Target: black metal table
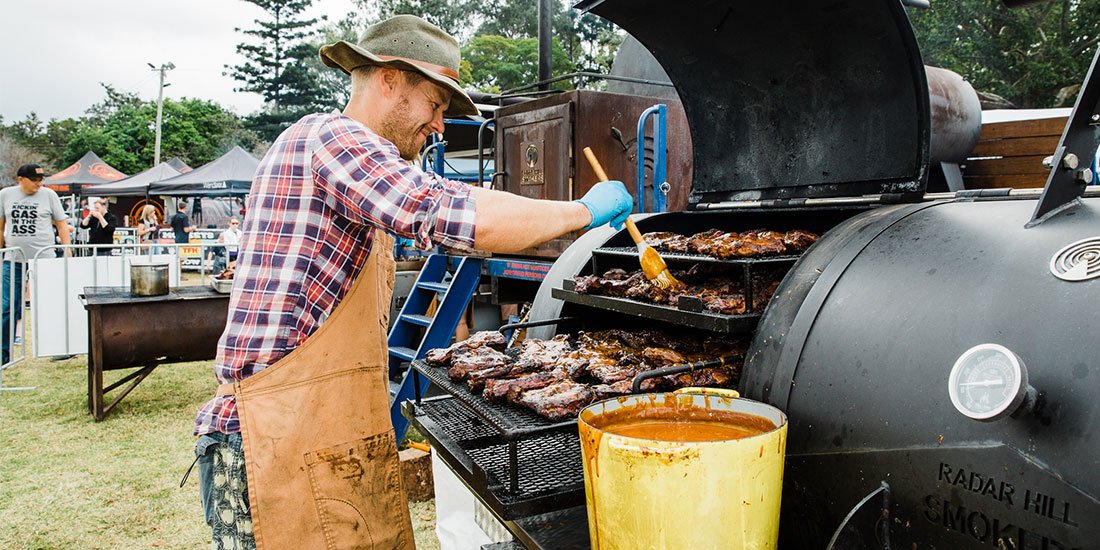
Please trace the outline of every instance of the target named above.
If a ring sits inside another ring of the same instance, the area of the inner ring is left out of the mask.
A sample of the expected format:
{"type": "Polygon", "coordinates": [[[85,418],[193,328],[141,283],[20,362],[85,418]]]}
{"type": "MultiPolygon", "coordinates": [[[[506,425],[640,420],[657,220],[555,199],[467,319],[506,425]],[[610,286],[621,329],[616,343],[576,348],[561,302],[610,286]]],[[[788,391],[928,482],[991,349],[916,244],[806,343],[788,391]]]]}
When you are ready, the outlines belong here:
{"type": "Polygon", "coordinates": [[[151,297],[131,296],[129,287],[86,287],[81,297],[88,313],[89,338],[88,355],[88,410],[98,422],[158,366],[165,363],[207,360],[215,357],[217,343],[225,326],[228,309],[228,295],[218,293],[206,287],[175,287],[167,295],[151,297]],[[103,386],[104,370],[137,369],[108,386],[103,386]],[[105,404],[105,394],[128,383],[110,403],[105,404]]]}

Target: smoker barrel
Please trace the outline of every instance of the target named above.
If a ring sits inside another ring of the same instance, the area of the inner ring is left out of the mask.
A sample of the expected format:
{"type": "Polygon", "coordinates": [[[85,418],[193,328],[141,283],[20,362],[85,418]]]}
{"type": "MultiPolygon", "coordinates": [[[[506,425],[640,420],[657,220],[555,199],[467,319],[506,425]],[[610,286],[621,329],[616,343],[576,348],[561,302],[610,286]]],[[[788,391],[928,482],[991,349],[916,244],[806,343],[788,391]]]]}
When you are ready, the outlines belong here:
{"type": "Polygon", "coordinates": [[[1100,288],[1098,279],[1070,283],[1052,275],[1051,260],[1067,245],[1092,237],[1086,248],[1100,254],[1100,200],[1086,199],[1072,214],[1031,229],[1023,228],[1035,201],[948,202],[881,208],[840,225],[810,250],[784,280],[761,321],[745,364],[741,387],[745,395],[785,409],[791,420],[784,516],[801,518],[796,526],[788,522],[781,538],[784,548],[821,548],[854,504],[885,481],[892,487],[893,543],[961,547],[995,543],[994,532],[1012,548],[1086,548],[1100,535],[1100,525],[1083,520],[1100,516],[1100,481],[1095,477],[1097,436],[1090,428],[1100,419],[1095,390],[1100,375],[1095,339],[1088,336],[1100,320],[1095,304],[1100,288]],[[948,378],[954,362],[969,349],[984,342],[1003,345],[1022,358],[1039,401],[1033,408],[993,422],[974,421],[957,411],[949,397],[948,378]]]}

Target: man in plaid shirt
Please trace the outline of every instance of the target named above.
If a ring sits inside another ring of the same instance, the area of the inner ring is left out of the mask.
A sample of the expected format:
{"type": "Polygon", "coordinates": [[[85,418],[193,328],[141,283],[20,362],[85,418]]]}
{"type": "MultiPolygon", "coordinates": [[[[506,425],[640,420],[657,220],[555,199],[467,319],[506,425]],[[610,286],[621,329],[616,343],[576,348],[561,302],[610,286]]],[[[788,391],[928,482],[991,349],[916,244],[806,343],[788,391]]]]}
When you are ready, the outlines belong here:
{"type": "MultiPolygon", "coordinates": [[[[443,116],[475,115],[479,113],[458,82],[458,44],[442,31],[414,16],[399,16],[370,27],[357,45],[343,42],[321,48],[324,62],[352,74],[352,95],[343,113],[306,115],[279,136],[260,163],[249,197],[227,325],[218,346],[215,374],[219,384],[238,382],[276,363],[312,335],[340,303],[371,254],[374,229],[414,240],[421,249],[439,245],[455,250],[519,251],[575,230],[613,223],[620,226],[634,206],[621,182],[601,182],[579,201],[567,202],[536,200],[458,183],[418,169],[412,163],[431,132],[443,133],[443,116]]],[[[217,546],[230,543],[246,548],[253,545],[235,396],[217,395],[200,408],[195,424],[203,503],[217,546]],[[214,485],[220,475],[236,481],[214,485]]]]}

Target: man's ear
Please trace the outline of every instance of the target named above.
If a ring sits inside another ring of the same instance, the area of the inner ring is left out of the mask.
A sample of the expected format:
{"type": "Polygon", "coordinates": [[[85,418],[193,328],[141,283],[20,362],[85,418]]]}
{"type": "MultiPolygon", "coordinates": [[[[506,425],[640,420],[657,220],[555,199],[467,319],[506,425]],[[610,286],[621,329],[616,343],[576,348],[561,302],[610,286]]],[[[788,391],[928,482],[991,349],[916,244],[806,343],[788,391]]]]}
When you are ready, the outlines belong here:
{"type": "Polygon", "coordinates": [[[376,73],[381,90],[385,95],[390,96],[394,94],[398,89],[402,82],[401,75],[401,71],[397,69],[389,67],[381,67],[376,73]]]}

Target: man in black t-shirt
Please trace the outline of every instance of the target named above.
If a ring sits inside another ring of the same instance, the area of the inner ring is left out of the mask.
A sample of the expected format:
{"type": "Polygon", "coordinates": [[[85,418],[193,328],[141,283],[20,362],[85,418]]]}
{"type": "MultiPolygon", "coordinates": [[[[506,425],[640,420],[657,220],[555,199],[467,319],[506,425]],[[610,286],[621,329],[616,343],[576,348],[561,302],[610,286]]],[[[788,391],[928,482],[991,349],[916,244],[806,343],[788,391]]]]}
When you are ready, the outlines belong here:
{"type": "MultiPolygon", "coordinates": [[[[98,198],[93,204],[92,210],[81,220],[80,227],[89,230],[89,244],[98,245],[108,245],[113,244],[113,235],[117,225],[117,218],[107,210],[107,200],[98,198]]],[[[110,248],[95,248],[95,255],[110,255],[110,248]]]]}
{"type": "Polygon", "coordinates": [[[178,205],[177,212],[170,220],[170,224],[174,230],[175,240],[176,243],[189,243],[189,238],[188,234],[194,229],[186,213],[186,203],[181,201],[178,205]]]}

